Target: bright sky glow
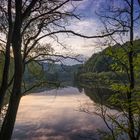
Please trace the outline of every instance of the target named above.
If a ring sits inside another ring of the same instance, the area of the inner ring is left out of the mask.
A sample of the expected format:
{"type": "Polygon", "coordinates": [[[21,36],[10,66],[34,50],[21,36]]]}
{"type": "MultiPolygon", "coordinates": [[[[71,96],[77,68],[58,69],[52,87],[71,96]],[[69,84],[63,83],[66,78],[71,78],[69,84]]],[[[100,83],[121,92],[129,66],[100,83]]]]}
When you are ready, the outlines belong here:
{"type": "MultiPolygon", "coordinates": [[[[107,4],[109,4],[114,8],[123,6],[122,1],[123,0],[81,0],[83,1],[78,1],[70,3],[67,5],[64,6],[66,7],[62,10],[71,11],[76,7],[75,13],[77,13],[82,18],[78,19],[71,19],[67,21],[69,22],[68,25],[66,27],[66,29],[71,30],[78,33],[89,36],[100,35],[103,29],[103,25],[100,20],[96,13],[105,9],[107,4]]],[[[63,34],[57,34],[57,38],[54,39],[56,39],[60,42],[58,43],[51,38],[50,37],[42,39],[41,42],[42,43],[46,44],[47,43],[51,43],[57,55],[58,54],[67,54],[73,56],[80,55],[84,57],[84,58],[88,58],[93,54],[96,52],[100,51],[100,50],[105,48],[105,46],[101,45],[99,46],[98,42],[102,40],[100,39],[86,39],[78,37],[73,35],[63,34]]],[[[138,23],[137,23],[139,26],[136,27],[135,36],[139,36],[137,37],[138,39],[140,35],[140,19],[138,23]]],[[[138,9],[140,12],[140,7],[136,1],[138,0],[135,1],[135,6],[138,14],[139,14],[138,9]]],[[[125,42],[128,38],[128,36],[125,37],[125,42]]]]}
{"type": "MultiPolygon", "coordinates": [[[[82,0],[84,1],[74,3],[75,5],[73,6],[78,6],[77,10],[77,14],[78,13],[82,16],[80,20],[77,20],[75,19],[71,21],[70,26],[66,27],[66,28],[85,35],[95,35],[100,34],[103,28],[98,16],[94,13],[104,8],[107,2],[111,2],[112,7],[120,7],[121,5],[121,0],[111,0],[113,1],[107,0],[82,0]]],[[[53,45],[57,53],[69,53],[80,54],[86,57],[87,58],[91,56],[94,53],[100,50],[97,44],[97,43],[99,39],[85,39],[78,37],[74,36],[70,36],[62,34],[60,35],[58,35],[59,41],[63,44],[69,49],[67,50],[66,48],[66,50],[59,46],[54,43],[53,45]]],[[[72,10],[72,7],[68,5],[66,8],[70,10],[72,10]]],[[[139,32],[136,32],[136,35],[139,36],[139,32]]],[[[136,27],[139,28],[140,30],[140,27],[136,27]]]]}
{"type": "MultiPolygon", "coordinates": [[[[98,35],[96,34],[101,32],[99,30],[101,27],[101,25],[95,13],[102,4],[104,0],[97,0],[99,1],[91,0],[84,0],[81,2],[74,2],[75,5],[73,6],[77,7],[77,9],[76,13],[80,14],[81,18],[80,20],[77,19],[71,20],[70,25],[66,27],[68,30],[72,30],[78,33],[80,33],[84,35],[90,35],[88,36],[94,35],[98,35]]],[[[76,36],[63,34],[59,34],[58,36],[59,42],[60,42],[68,49],[65,49],[61,46],[57,44],[54,41],[52,45],[53,45],[56,52],[61,53],[59,52],[69,54],[71,53],[76,55],[80,54],[86,57],[86,58],[89,57],[98,50],[97,47],[96,43],[97,39],[84,39],[76,36]]],[[[65,8],[71,11],[73,7],[70,5],[69,5],[65,8]]],[[[42,41],[45,42],[46,38],[42,41]]]]}

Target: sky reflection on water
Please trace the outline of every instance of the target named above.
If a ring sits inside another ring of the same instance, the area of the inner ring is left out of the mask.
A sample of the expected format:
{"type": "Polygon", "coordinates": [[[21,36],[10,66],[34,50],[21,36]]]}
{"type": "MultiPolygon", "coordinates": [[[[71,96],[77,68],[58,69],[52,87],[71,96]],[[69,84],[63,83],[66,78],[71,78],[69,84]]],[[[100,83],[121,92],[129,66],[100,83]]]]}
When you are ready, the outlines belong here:
{"type": "Polygon", "coordinates": [[[95,133],[97,128],[103,128],[103,122],[98,116],[94,115],[95,116],[91,115],[79,111],[79,107],[82,105],[83,106],[88,104],[93,105],[93,106],[92,110],[96,108],[94,103],[84,94],[84,91],[80,93],[77,88],[70,87],[66,88],[39,93],[31,94],[26,96],[22,98],[18,112],[12,140],[96,140],[98,139],[96,134],[95,133]]]}

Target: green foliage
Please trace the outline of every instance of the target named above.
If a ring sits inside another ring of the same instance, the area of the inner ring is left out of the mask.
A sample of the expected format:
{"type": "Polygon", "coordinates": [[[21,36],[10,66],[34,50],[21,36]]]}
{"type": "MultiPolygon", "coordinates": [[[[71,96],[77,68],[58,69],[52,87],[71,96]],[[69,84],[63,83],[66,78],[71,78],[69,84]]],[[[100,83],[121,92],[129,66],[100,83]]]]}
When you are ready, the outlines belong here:
{"type": "Polygon", "coordinates": [[[140,80],[140,40],[137,40],[133,42],[133,49],[129,42],[127,42],[122,45],[118,44],[114,46],[110,46],[102,51],[102,52],[95,54],[87,61],[83,67],[82,72],[78,75],[79,79],[78,80],[83,83],[82,84],[87,86],[88,85],[92,85],[91,88],[93,92],[93,87],[95,87],[98,89],[94,92],[86,94],[91,98],[91,99],[100,103],[99,107],[101,111],[100,117],[110,126],[111,123],[111,126],[112,134],[105,131],[106,132],[101,132],[103,139],[108,139],[106,140],[112,139],[111,136],[113,136],[117,139],[123,138],[125,135],[125,138],[130,136],[130,132],[138,133],[136,131],[139,130],[140,103],[140,86],[139,88],[140,80]],[[114,114],[107,114],[107,113],[106,109],[101,109],[104,105],[108,107],[117,109],[118,112],[114,114]],[[104,88],[110,89],[112,92],[110,95],[106,96],[105,89],[102,93],[103,86],[104,84],[104,88]],[[131,123],[135,129],[135,130],[130,126],[131,123]],[[133,79],[133,72],[134,74],[134,82],[133,79]],[[134,66],[134,71],[132,71],[132,70],[134,66]]]}
{"type": "MultiPolygon", "coordinates": [[[[23,78],[22,87],[23,92],[24,90],[29,88],[35,84],[44,81],[42,80],[46,80],[46,77],[44,77],[44,72],[41,65],[40,64],[33,61],[34,62],[32,62],[27,65],[26,65],[24,74],[23,78]]],[[[2,79],[3,73],[3,69],[5,57],[4,54],[1,53],[0,56],[0,84],[2,79]]],[[[9,83],[13,77],[14,73],[14,61],[12,57],[11,58],[10,63],[9,78],[9,83]]],[[[6,104],[9,98],[9,94],[10,94],[9,92],[11,89],[12,84],[9,88],[9,90],[6,95],[5,100],[5,102],[6,104]]]]}
{"type": "Polygon", "coordinates": [[[54,81],[52,82],[56,81],[59,82],[61,86],[64,86],[73,85],[75,79],[77,75],[77,72],[80,66],[81,67],[81,65],[78,65],[80,64],[70,66],[66,65],[54,64],[44,63],[43,65],[46,75],[47,80],[50,81],[54,81]]]}
{"type": "Polygon", "coordinates": [[[112,63],[112,59],[111,58],[104,55],[102,54],[105,52],[99,52],[101,53],[94,54],[90,57],[92,58],[88,58],[90,59],[85,63],[84,67],[84,71],[87,72],[104,72],[102,71],[106,72],[109,71],[109,66],[108,65],[112,63]]]}
{"type": "Polygon", "coordinates": [[[23,78],[23,82],[24,81],[28,83],[32,83],[40,80],[44,78],[43,73],[44,75],[42,65],[34,61],[32,61],[32,62],[26,65],[24,74],[23,78]]]}
{"type": "MultiPolygon", "coordinates": [[[[84,72],[98,72],[96,73],[103,72],[107,72],[111,70],[122,72],[123,72],[128,64],[128,58],[127,54],[129,50],[128,51],[129,44],[130,46],[129,42],[124,43],[126,44],[122,44],[124,45],[116,44],[117,45],[107,47],[107,48],[100,52],[92,55],[87,61],[84,65],[83,70],[84,68],[84,72]]],[[[139,57],[140,50],[139,45],[140,47],[140,40],[136,40],[135,42],[134,40],[134,48],[135,56],[135,63],[140,63],[139,61],[136,61],[137,60],[139,60],[140,56],[139,57]]],[[[138,68],[136,65],[135,66],[138,68]]]]}

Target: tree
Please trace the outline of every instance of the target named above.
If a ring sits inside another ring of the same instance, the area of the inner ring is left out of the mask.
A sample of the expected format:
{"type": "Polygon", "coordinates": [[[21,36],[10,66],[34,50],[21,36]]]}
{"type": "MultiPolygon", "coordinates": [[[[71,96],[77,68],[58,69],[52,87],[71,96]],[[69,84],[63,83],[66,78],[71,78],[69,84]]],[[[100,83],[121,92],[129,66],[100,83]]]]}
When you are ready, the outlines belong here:
{"type": "MultiPolygon", "coordinates": [[[[121,32],[120,30],[116,30],[112,32],[106,33],[108,34],[103,34],[96,36],[90,36],[82,35],[73,31],[69,30],[65,30],[65,27],[59,25],[58,23],[60,23],[64,18],[69,17],[77,17],[77,16],[68,11],[64,11],[64,6],[72,0],[61,1],[31,0],[18,0],[12,1],[8,0],[10,1],[5,1],[9,7],[9,11],[8,18],[11,17],[12,23],[13,26],[9,26],[9,31],[13,30],[12,31],[12,35],[10,34],[11,37],[9,43],[11,43],[13,56],[14,56],[14,70],[13,85],[11,94],[8,108],[2,127],[0,134],[0,139],[9,140],[11,137],[14,125],[17,112],[20,100],[22,96],[21,88],[22,86],[23,75],[25,64],[30,61],[28,56],[30,56],[34,53],[32,51],[38,44],[39,40],[40,40],[45,37],[48,36],[60,33],[69,33],[80,36],[81,37],[87,38],[91,38],[104,37],[113,34],[117,32],[121,32]],[[55,25],[55,30],[52,25],[55,25]],[[60,30],[60,28],[61,27],[64,29],[60,30]],[[35,28],[35,31],[31,30],[35,28]],[[23,44],[23,40],[25,41],[23,44]],[[30,34],[33,33],[34,31],[34,34],[30,34]]],[[[42,54],[37,55],[39,56],[34,56],[30,60],[42,56],[42,54]]],[[[5,92],[6,92],[7,84],[4,91],[5,92]]],[[[6,57],[5,61],[9,61],[6,57]]],[[[6,84],[8,80],[8,78],[7,77],[6,80],[6,84]]],[[[5,66],[9,66],[6,63],[5,64],[5,66]]],[[[8,72],[5,73],[8,75],[8,72]]]]}
{"type": "MultiPolygon", "coordinates": [[[[136,97],[139,97],[139,91],[137,87],[137,80],[136,76],[137,70],[136,71],[138,56],[138,52],[134,43],[135,29],[136,26],[137,28],[137,22],[136,22],[139,18],[139,17],[136,12],[137,11],[137,7],[135,5],[137,2],[133,0],[124,0],[122,1],[118,1],[118,2],[119,7],[115,5],[115,0],[114,2],[114,6],[109,4],[106,11],[105,10],[105,14],[99,14],[100,17],[105,28],[105,32],[109,32],[111,30],[124,29],[128,30],[128,33],[118,34],[118,36],[109,36],[108,42],[112,42],[118,44],[119,47],[116,50],[111,47],[110,48],[110,52],[109,50],[105,55],[106,55],[113,58],[114,59],[116,63],[111,66],[111,70],[115,72],[117,74],[118,72],[125,73],[126,73],[127,77],[127,81],[123,81],[123,77],[121,78],[119,83],[112,82],[111,88],[116,94],[111,97],[110,99],[112,103],[112,105],[118,105],[121,112],[118,113],[118,115],[109,115],[106,111],[106,109],[101,106],[101,111],[102,113],[100,115],[104,120],[108,126],[109,130],[111,130],[113,140],[122,138],[124,136],[122,135],[127,135],[130,140],[139,140],[140,134],[140,128],[139,121],[140,115],[139,104],[139,100],[136,99],[136,97]],[[116,126],[115,130],[108,125],[107,120],[108,119],[113,122],[113,125],[116,126]],[[125,42],[124,39],[127,38],[128,42],[123,45],[120,45],[125,42]],[[124,117],[123,119],[121,118],[124,117]]],[[[110,43],[108,43],[109,45],[110,47],[111,46],[110,43]]]]}
{"type": "MultiPolygon", "coordinates": [[[[66,30],[65,28],[65,24],[68,19],[68,17],[76,18],[79,19],[79,17],[71,11],[63,10],[64,5],[72,1],[78,1],[76,0],[56,1],[51,1],[53,2],[47,1],[41,1],[37,0],[35,1],[31,1],[25,0],[27,1],[22,1],[22,16],[21,35],[21,39],[24,41],[21,41],[21,51],[23,51],[23,61],[26,61],[27,58],[29,58],[30,54],[34,48],[38,45],[40,40],[48,36],[52,36],[61,33],[68,33],[76,35],[85,38],[93,38],[104,37],[108,35],[108,34],[103,34],[95,36],[88,36],[80,34],[70,30],[66,30]],[[47,4],[48,3],[52,4],[51,5],[51,6],[47,4]],[[44,32],[43,34],[41,33],[44,32]]],[[[7,45],[5,47],[6,52],[5,59],[5,63],[3,72],[3,76],[2,83],[0,89],[0,96],[1,94],[0,103],[0,110],[1,110],[4,97],[9,84],[8,83],[8,75],[10,60],[10,46],[12,43],[12,37],[14,32],[14,28],[16,13],[13,12],[15,8],[15,2],[10,0],[5,0],[7,1],[1,1],[2,6],[0,7],[1,11],[0,10],[1,18],[3,20],[0,21],[1,29],[2,33],[6,35],[8,37],[6,41],[0,40],[6,44],[7,41],[7,45]]],[[[120,30],[117,31],[108,33],[113,34],[117,32],[120,32],[120,30]]],[[[38,55],[39,58],[42,54],[38,55]]],[[[14,76],[13,75],[12,82],[14,78],[14,76]]],[[[37,60],[37,56],[35,57],[37,60]]],[[[12,83],[11,81],[10,84],[12,83]]]]}
{"type": "Polygon", "coordinates": [[[4,6],[4,2],[2,0],[1,3],[2,5],[1,4],[0,10],[1,8],[1,21],[2,19],[1,24],[1,31],[4,33],[6,33],[7,39],[7,41],[5,47],[5,60],[3,72],[2,82],[0,88],[0,113],[1,111],[3,101],[6,91],[6,90],[8,86],[8,76],[9,72],[10,58],[10,50],[12,35],[12,30],[13,26],[11,14],[11,0],[9,0],[6,6],[7,6],[7,11],[8,11],[7,13],[3,7],[1,7],[4,6]],[[5,14],[8,14],[7,18],[6,19],[2,17],[7,15],[5,14]],[[4,26],[5,24],[9,26],[4,26]]]}
{"type": "MultiPolygon", "coordinates": [[[[103,56],[103,60],[109,70],[106,70],[112,74],[116,74],[113,77],[104,72],[106,77],[105,79],[102,75],[101,81],[94,77],[99,77],[102,73],[87,73],[83,74],[85,77],[92,74],[96,82],[92,86],[98,87],[98,95],[102,95],[102,97],[106,96],[105,91],[100,91],[101,87],[107,84],[106,88],[111,89],[113,95],[107,100],[106,98],[100,101],[100,104],[98,109],[99,111],[93,113],[98,115],[103,119],[105,123],[108,128],[109,132],[103,131],[102,136],[103,134],[103,139],[120,140],[122,139],[139,140],[140,136],[140,108],[139,75],[140,62],[139,61],[140,57],[139,50],[139,46],[140,40],[136,40],[136,34],[138,30],[138,26],[137,22],[139,19],[139,12],[138,1],[130,0],[121,0],[115,1],[105,0],[106,6],[100,10],[97,14],[101,20],[103,24],[104,28],[103,32],[106,33],[120,29],[125,29],[127,32],[117,34],[108,36],[105,40],[101,45],[104,44],[108,47],[102,51],[99,55],[99,57],[103,56]],[[114,113],[109,113],[109,109],[104,105],[104,100],[108,102],[109,106],[113,107],[117,109],[117,113],[113,114],[114,113]]],[[[95,54],[87,62],[85,66],[90,72],[94,69],[96,63],[98,54],[95,54]],[[90,65],[93,64],[93,66],[90,65]]],[[[84,112],[91,113],[88,109],[83,109],[84,112]]]]}

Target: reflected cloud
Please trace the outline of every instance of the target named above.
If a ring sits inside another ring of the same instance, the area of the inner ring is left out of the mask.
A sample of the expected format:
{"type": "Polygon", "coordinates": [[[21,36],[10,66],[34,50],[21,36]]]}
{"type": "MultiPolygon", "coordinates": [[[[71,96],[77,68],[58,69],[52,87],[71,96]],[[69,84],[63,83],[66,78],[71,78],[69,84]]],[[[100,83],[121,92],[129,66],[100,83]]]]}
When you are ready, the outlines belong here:
{"type": "Polygon", "coordinates": [[[88,114],[81,112],[77,111],[79,107],[79,101],[81,105],[82,104],[89,102],[91,102],[89,98],[82,92],[80,93],[77,88],[73,88],[69,87],[70,88],[66,88],[57,90],[57,94],[54,100],[52,101],[56,93],[56,90],[53,90],[36,94],[33,94],[23,97],[21,101],[17,117],[13,135],[12,140],[86,140],[91,140],[97,139],[96,129],[99,128],[103,128],[103,123],[101,119],[96,116],[92,116],[88,114]]]}

